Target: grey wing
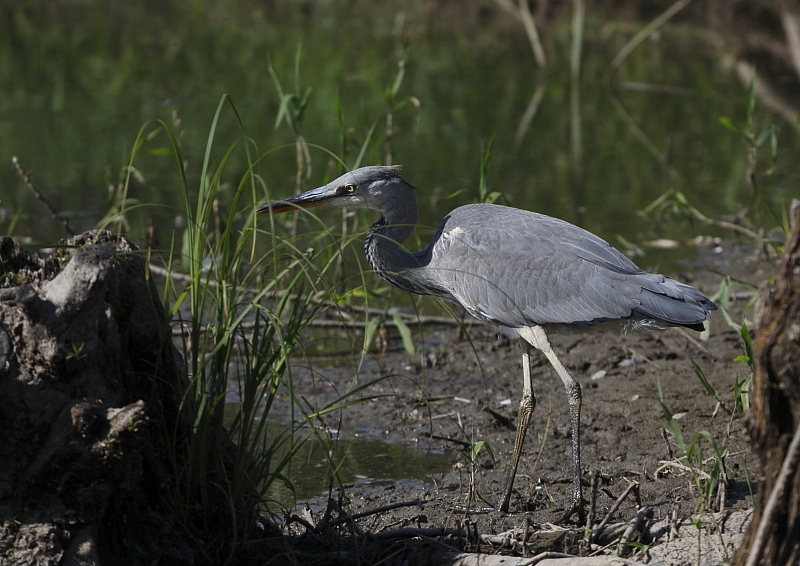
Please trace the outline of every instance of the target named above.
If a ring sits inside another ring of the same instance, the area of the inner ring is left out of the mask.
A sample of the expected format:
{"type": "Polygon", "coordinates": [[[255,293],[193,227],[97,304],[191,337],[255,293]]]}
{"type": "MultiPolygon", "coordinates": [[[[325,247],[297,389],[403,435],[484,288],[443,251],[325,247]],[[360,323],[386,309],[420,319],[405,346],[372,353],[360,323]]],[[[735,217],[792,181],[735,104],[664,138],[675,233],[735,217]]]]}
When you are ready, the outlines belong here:
{"type": "Polygon", "coordinates": [[[427,270],[450,295],[476,317],[513,328],[538,324],[575,324],[590,325],[608,321],[632,318],[657,320],[669,324],[700,326],[714,305],[697,290],[661,275],[645,273],[626,257],[601,239],[582,229],[565,222],[542,215],[511,208],[487,205],[471,205],[454,210],[442,225],[440,234],[430,250],[431,258],[427,270]]]}

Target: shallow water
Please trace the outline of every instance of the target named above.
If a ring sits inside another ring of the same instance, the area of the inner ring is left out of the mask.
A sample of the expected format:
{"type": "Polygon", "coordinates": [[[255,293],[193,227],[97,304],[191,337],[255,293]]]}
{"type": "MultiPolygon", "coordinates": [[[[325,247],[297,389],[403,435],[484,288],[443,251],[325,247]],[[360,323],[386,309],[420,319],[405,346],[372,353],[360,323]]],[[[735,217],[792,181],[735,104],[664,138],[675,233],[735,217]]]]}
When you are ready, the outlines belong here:
{"type": "Polygon", "coordinates": [[[434,477],[447,473],[459,456],[455,453],[442,452],[440,447],[428,448],[398,444],[392,444],[369,438],[361,438],[349,430],[346,439],[334,441],[330,460],[320,444],[312,439],[303,446],[284,473],[292,483],[295,492],[290,492],[285,485],[276,482],[268,496],[280,502],[286,507],[311,499],[318,499],[327,494],[330,487],[336,498],[339,486],[392,490],[398,481],[415,480],[434,485],[434,477]]]}

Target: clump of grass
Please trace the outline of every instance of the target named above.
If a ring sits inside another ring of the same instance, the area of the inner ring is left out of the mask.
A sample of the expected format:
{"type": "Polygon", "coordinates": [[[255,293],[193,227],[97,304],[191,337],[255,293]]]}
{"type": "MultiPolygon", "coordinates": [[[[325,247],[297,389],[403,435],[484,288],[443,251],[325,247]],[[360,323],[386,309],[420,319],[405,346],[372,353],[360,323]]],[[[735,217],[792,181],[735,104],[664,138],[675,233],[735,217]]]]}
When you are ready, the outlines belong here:
{"type": "MultiPolygon", "coordinates": [[[[172,471],[176,488],[173,511],[194,537],[208,541],[204,546],[210,562],[222,563],[228,560],[257,513],[263,510],[276,481],[292,488],[285,471],[303,441],[299,428],[326,448],[331,472],[338,485],[332,439],[324,422],[325,415],[364,400],[368,388],[381,379],[356,384],[337,399],[320,408],[294,391],[290,361],[309,325],[324,309],[337,308],[343,298],[330,283],[339,279],[343,249],[353,236],[335,236],[318,220],[318,236],[281,237],[275,218],[266,214],[259,229],[252,204],[270,199],[267,184],[257,173],[257,165],[273,151],[261,153],[246,135],[234,103],[224,94],[212,120],[199,173],[191,172],[178,139],[167,122],[158,120],[142,126],[119,184],[115,189],[112,210],[102,223],[127,230],[126,214],[139,204],[127,196],[132,181],[142,182],[143,172],[134,162],[142,152],[174,159],[187,227],[174,237],[169,248],[153,255],[165,264],[163,299],[173,323],[182,329],[187,388],[181,405],[185,420],[163,433],[172,453],[172,471]],[[233,117],[240,136],[226,148],[218,149],[217,134],[226,115],[233,117]],[[272,415],[279,394],[290,400],[279,424],[272,415]],[[228,162],[246,162],[247,168],[234,174],[228,170],[228,162]]],[[[295,137],[298,187],[310,176],[310,147],[303,135],[304,112],[312,90],[285,93],[275,73],[270,69],[281,102],[275,126],[289,124],[295,137]]],[[[398,97],[405,66],[400,64],[392,87],[387,90],[387,112],[391,114],[416,99],[398,97]]],[[[399,329],[407,352],[415,353],[410,330],[396,309],[384,310],[399,329]]],[[[372,143],[377,119],[359,150],[355,166],[359,165],[372,143]]],[[[391,156],[392,118],[387,117],[386,154],[391,156]]],[[[295,77],[299,75],[300,49],[295,59],[295,77]]],[[[343,305],[353,298],[349,291],[343,305]]]]}
{"type": "Polygon", "coordinates": [[[672,413],[665,403],[660,380],[657,380],[657,390],[658,400],[662,410],[667,430],[682,454],[661,466],[657,473],[668,467],[675,467],[687,471],[690,476],[690,485],[695,498],[696,512],[704,512],[711,509],[714,495],[719,482],[728,482],[727,473],[725,468],[726,448],[719,446],[711,433],[707,431],[699,431],[692,434],[690,441],[686,442],[672,413]],[[707,449],[711,449],[711,456],[706,458],[703,454],[708,454],[707,449]]]}
{"type": "Polygon", "coordinates": [[[754,375],[754,367],[753,369],[754,358],[753,343],[747,325],[743,322],[740,328],[740,334],[742,341],[743,354],[735,358],[734,361],[744,363],[748,366],[749,372],[743,381],[740,382],[738,372],[735,377],[733,390],[735,403],[740,407],[743,414],[749,410],[749,393],[752,386],[754,375]]]}
{"type": "MultiPolygon", "coordinates": [[[[187,162],[168,124],[158,121],[145,125],[136,140],[115,212],[107,220],[121,227],[135,157],[145,146],[165,137],[168,144],[157,153],[174,157],[188,226],[176,243],[160,257],[165,265],[164,303],[174,323],[183,329],[184,370],[187,386],[182,403],[182,415],[174,430],[163,431],[172,453],[172,472],[176,489],[173,509],[179,521],[198,539],[203,539],[209,562],[223,563],[229,559],[266,500],[274,481],[288,483],[283,471],[301,443],[294,433],[301,422],[312,422],[316,415],[301,407],[293,390],[289,361],[308,326],[326,304],[317,295],[329,292],[327,274],[334,260],[325,255],[325,245],[298,251],[295,242],[275,237],[275,230],[259,231],[252,203],[261,201],[268,189],[255,172],[256,163],[262,158],[245,135],[236,108],[227,96],[223,96],[216,110],[209,133],[197,186],[188,182],[187,162]],[[215,162],[215,135],[226,108],[234,115],[241,137],[223,151],[215,162]],[[277,426],[269,417],[279,392],[289,397],[292,427],[277,426]],[[226,184],[228,160],[237,150],[244,153],[248,167],[233,187],[226,184]],[[269,239],[267,253],[259,252],[259,239],[269,239]],[[232,393],[238,402],[228,402],[232,393]]],[[[355,401],[343,399],[337,406],[355,401]]]]}

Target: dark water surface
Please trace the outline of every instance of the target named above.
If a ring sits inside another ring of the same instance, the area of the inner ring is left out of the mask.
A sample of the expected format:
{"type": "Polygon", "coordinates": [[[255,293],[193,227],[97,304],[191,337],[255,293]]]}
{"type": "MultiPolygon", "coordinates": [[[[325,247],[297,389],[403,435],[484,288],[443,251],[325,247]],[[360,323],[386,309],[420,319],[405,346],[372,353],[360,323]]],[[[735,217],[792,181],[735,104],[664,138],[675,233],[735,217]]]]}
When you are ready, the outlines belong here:
{"type": "Polygon", "coordinates": [[[412,446],[405,444],[390,444],[373,438],[354,436],[352,431],[348,431],[344,438],[331,443],[332,449],[328,454],[321,444],[313,440],[306,442],[293,459],[291,465],[283,472],[291,482],[294,492],[290,491],[283,482],[273,482],[269,495],[274,501],[289,507],[293,504],[313,499],[319,502],[332,489],[334,498],[338,498],[339,488],[356,485],[360,488],[393,489],[397,481],[415,481],[434,485],[435,479],[450,470],[453,464],[460,459],[457,453],[432,449],[428,446],[412,446]]]}

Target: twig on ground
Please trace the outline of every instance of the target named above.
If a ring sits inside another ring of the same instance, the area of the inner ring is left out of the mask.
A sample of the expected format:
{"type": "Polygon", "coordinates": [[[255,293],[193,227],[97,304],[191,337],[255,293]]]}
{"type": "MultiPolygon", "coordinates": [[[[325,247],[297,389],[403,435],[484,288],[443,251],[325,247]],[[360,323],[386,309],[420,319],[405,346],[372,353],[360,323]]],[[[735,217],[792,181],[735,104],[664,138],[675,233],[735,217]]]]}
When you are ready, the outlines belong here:
{"type": "Polygon", "coordinates": [[[349,517],[342,507],[341,501],[334,501],[339,517],[336,521],[336,525],[341,524],[349,526],[353,534],[359,537],[363,537],[365,533],[352,517],[349,517]]]}
{"type": "Polygon", "coordinates": [[[457,552],[461,549],[434,538],[429,537],[424,535],[419,535],[418,538],[426,542],[435,546],[438,546],[447,551],[453,551],[457,552]]]}
{"type": "Polygon", "coordinates": [[[599,472],[596,468],[592,473],[591,480],[591,488],[589,510],[586,521],[584,539],[589,540],[592,534],[592,527],[594,523],[596,514],[596,505],[599,483],[599,472]]]}
{"type": "Polygon", "coordinates": [[[523,533],[522,537],[523,551],[523,557],[527,556],[527,545],[530,527],[531,526],[529,517],[525,517],[525,524],[523,533]]]}
{"type": "Polygon", "coordinates": [[[634,515],[619,542],[617,555],[622,557],[628,552],[629,548],[627,545],[630,541],[634,533],[638,530],[643,519],[647,518],[648,520],[653,517],[654,511],[652,507],[648,506],[642,508],[634,515]]]}
{"type": "Polygon", "coordinates": [[[677,496],[673,503],[671,512],[670,523],[667,540],[671,542],[677,534],[678,530],[678,522],[681,498],[677,496]]]}
{"type": "Polygon", "coordinates": [[[726,500],[726,481],[719,481],[718,483],[717,492],[718,496],[717,501],[717,511],[720,512],[724,511],[726,500]]]}
{"type": "Polygon", "coordinates": [[[408,527],[402,528],[370,534],[369,537],[372,540],[386,540],[406,538],[413,538],[422,536],[429,537],[454,536],[464,536],[465,531],[468,538],[469,532],[462,529],[451,527],[428,527],[424,528],[408,527]]]}
{"type": "Polygon", "coordinates": [[[485,543],[502,548],[508,548],[513,549],[517,541],[516,536],[519,532],[519,529],[512,529],[493,535],[484,534],[480,536],[480,540],[485,543]]]}
{"type": "Polygon", "coordinates": [[[661,434],[667,449],[668,453],[669,460],[673,460],[674,459],[674,455],[668,439],[666,430],[663,428],[661,428],[661,434]]]}
{"type": "Polygon", "coordinates": [[[638,482],[631,482],[624,492],[619,496],[599,525],[592,533],[590,539],[590,543],[596,541],[605,528],[615,512],[618,510],[624,500],[634,489],[638,489],[638,482]]]}
{"type": "Polygon", "coordinates": [[[710,479],[711,477],[708,473],[702,470],[694,468],[681,464],[676,461],[662,461],[658,462],[661,464],[660,468],[664,468],[673,467],[685,472],[690,472],[697,473],[700,478],[704,480],[710,479]]]}
{"type": "Polygon", "coordinates": [[[294,522],[298,523],[302,525],[310,532],[314,532],[315,527],[305,519],[296,514],[292,514],[289,518],[287,525],[294,522]]]}
{"type": "Polygon", "coordinates": [[[426,431],[422,431],[421,435],[436,440],[440,440],[453,443],[458,445],[464,448],[470,448],[471,444],[468,442],[463,440],[440,435],[430,433],[426,431]]]}
{"type": "Polygon", "coordinates": [[[385,505],[374,509],[361,512],[350,515],[344,514],[335,520],[330,522],[329,524],[334,526],[346,522],[363,518],[372,515],[400,508],[416,506],[421,510],[424,508],[422,502],[418,500],[414,500],[414,501],[400,502],[385,505]]]}

